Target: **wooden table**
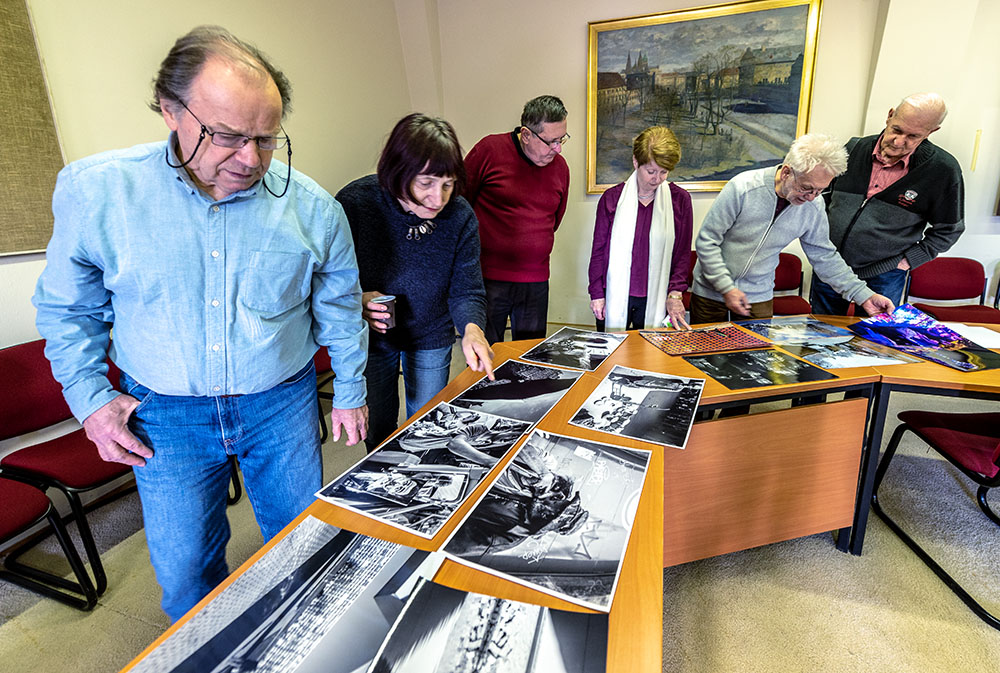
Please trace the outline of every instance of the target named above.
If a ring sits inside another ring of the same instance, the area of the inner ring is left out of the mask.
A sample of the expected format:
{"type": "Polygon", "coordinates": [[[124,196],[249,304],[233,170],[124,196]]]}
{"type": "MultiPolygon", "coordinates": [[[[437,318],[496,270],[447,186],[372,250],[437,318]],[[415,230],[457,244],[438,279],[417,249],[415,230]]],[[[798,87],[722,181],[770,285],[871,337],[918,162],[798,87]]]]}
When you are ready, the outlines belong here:
{"type": "MultiPolygon", "coordinates": [[[[538,427],[545,430],[652,451],[648,473],[610,617],[608,671],[659,671],[662,665],[662,567],[821,532],[839,530],[837,548],[860,555],[875,465],[877,461],[889,393],[894,390],[1000,398],[1000,372],[963,373],[930,363],[832,370],[838,379],[736,390],[730,390],[678,356],[668,356],[634,332],[595,373],[585,373],[538,427]],[[695,423],[684,451],[567,425],[570,416],[616,364],[640,369],[705,380],[700,409],[711,410],[791,398],[793,407],[695,423]],[[800,404],[835,392],[857,392],[863,396],[829,403],[800,404]]],[[[428,540],[318,500],[128,666],[126,671],[233,581],[308,514],[334,525],[423,550],[438,550],[505,461],[486,478],[467,503],[433,539],[428,540]]],[[[446,560],[434,580],[451,587],[568,610],[587,611],[562,600],[446,560]]],[[[458,394],[482,376],[466,369],[417,415],[458,394]]],[[[495,344],[498,363],[521,355],[538,341],[495,344]]],[[[823,317],[824,321],[843,326],[854,319],[823,317]]]]}
{"type": "MultiPolygon", "coordinates": [[[[656,450],[663,460],[663,561],[664,567],[821,532],[839,530],[838,547],[845,552],[860,517],[857,507],[869,404],[880,377],[873,367],[833,370],[837,379],[736,390],[730,390],[678,356],[668,356],[634,332],[595,373],[584,375],[545,419],[542,428],[564,427],[569,418],[615,364],[673,375],[706,379],[699,409],[710,410],[778,400],[816,398],[828,393],[859,391],[865,398],[802,406],[695,423],[685,450],[665,448],[617,436],[615,443],[656,450]]],[[[574,426],[570,434],[599,441],[608,441],[607,434],[574,426]]],[[[517,342],[503,345],[519,355],[537,342],[517,342]]]]}
{"type": "MultiPolygon", "coordinates": [[[[636,514],[613,605],[609,616],[608,673],[630,673],[636,671],[660,671],[662,667],[662,598],[663,500],[662,496],[663,448],[618,437],[614,444],[652,449],[646,481],[636,514]]],[[[336,526],[422,550],[437,550],[488,486],[492,479],[513,455],[513,451],[483,481],[466,503],[435,537],[428,540],[322,501],[315,501],[306,510],[145,650],[122,671],[127,671],[174,632],[260,558],[304,518],[309,515],[336,526]]],[[[455,588],[577,612],[594,612],[557,598],[446,560],[433,581],[455,588]]],[[[421,415],[441,401],[450,399],[483,376],[467,368],[416,415],[421,415]]],[[[536,342],[522,342],[518,344],[496,344],[497,364],[521,353],[536,342]]],[[[580,436],[584,434],[552,418],[546,418],[537,426],[541,429],[580,436]]],[[[559,407],[575,403],[564,398],[559,407]]],[[[609,436],[602,435],[596,438],[607,443],[609,436]]]]}

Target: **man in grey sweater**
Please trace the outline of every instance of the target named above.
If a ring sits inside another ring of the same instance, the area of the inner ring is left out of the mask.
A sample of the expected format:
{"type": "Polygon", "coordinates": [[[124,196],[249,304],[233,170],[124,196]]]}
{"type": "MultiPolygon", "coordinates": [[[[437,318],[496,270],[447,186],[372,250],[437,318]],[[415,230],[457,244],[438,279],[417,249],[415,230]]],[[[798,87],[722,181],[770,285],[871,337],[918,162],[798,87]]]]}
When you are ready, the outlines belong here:
{"type": "Polygon", "coordinates": [[[781,165],[741,173],[728,181],[706,216],[695,242],[698,261],[695,268],[690,309],[692,323],[718,322],[737,317],[769,318],[772,314],[774,275],[781,251],[797,238],[816,274],[845,298],[858,304],[870,315],[894,310],[893,302],[869,288],[842,259],[831,242],[823,201],[813,201],[835,178],[846,170],[847,156],[842,144],[829,136],[811,134],[795,139],[781,165]]]}

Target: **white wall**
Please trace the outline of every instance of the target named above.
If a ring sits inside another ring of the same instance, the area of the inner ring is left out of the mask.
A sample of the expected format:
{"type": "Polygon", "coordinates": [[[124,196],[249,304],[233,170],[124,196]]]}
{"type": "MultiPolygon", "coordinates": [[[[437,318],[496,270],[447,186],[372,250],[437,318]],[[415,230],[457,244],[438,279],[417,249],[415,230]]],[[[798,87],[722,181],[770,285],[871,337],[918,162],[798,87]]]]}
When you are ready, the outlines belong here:
{"type": "MultiPolygon", "coordinates": [[[[293,109],[285,126],[294,143],[293,163],[333,193],[352,179],[373,170],[381,145],[392,124],[410,109],[410,98],[393,0],[301,0],[283,5],[255,0],[236,4],[214,0],[179,0],[169,3],[146,0],[28,1],[65,157],[68,162],[103,150],[162,139],[167,132],[161,118],[146,108],[155,71],[175,39],[200,23],[217,23],[261,47],[285,72],[293,84],[293,109]]],[[[30,299],[35,282],[44,265],[43,254],[0,257],[0,347],[37,338],[30,299]]]]}
{"type": "MultiPolygon", "coordinates": [[[[283,6],[251,0],[238,6],[213,0],[179,0],[169,5],[145,0],[124,3],[102,0],[74,3],[28,0],[67,160],[164,136],[162,121],[144,107],[155,68],[175,38],[199,22],[218,22],[262,46],[287,73],[295,86],[294,109],[286,128],[295,140],[295,164],[332,191],[373,168],[380,146],[394,121],[412,108],[443,115],[453,122],[466,150],[484,135],[514,128],[525,100],[545,92],[560,96],[568,106],[571,140],[563,150],[572,172],[570,203],[553,254],[550,320],[589,323],[586,275],[597,196],[585,195],[587,23],[703,5],[702,0],[622,0],[612,5],[596,0],[507,0],[303,0],[283,6]]],[[[938,0],[826,0],[822,12],[810,129],[844,137],[880,131],[886,110],[907,93],[937,88],[946,96],[951,113],[933,140],[955,154],[966,173],[968,230],[951,253],[979,258],[994,277],[1000,254],[1000,219],[993,216],[1000,179],[1000,42],[993,33],[1000,22],[1000,4],[992,0],[952,0],[944,10],[938,0]],[[983,129],[976,171],[970,171],[975,129],[983,129]]],[[[30,294],[43,264],[41,255],[0,259],[0,346],[36,338],[30,294]]],[[[693,194],[696,227],[714,199],[713,193],[693,194]]]]}

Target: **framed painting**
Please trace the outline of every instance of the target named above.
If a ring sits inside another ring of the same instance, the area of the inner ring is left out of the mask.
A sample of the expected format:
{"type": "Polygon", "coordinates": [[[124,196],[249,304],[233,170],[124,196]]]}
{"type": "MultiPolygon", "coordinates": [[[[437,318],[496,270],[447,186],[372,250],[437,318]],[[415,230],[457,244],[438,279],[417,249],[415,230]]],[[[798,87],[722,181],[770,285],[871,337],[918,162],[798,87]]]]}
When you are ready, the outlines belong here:
{"type": "Polygon", "coordinates": [[[678,138],[683,157],[671,173],[671,179],[690,191],[717,191],[736,173],[779,163],[794,138],[807,131],[821,0],[755,0],[589,23],[587,147],[587,192],[598,194],[632,174],[632,140],[645,128],[656,125],[669,127],[678,138]]]}

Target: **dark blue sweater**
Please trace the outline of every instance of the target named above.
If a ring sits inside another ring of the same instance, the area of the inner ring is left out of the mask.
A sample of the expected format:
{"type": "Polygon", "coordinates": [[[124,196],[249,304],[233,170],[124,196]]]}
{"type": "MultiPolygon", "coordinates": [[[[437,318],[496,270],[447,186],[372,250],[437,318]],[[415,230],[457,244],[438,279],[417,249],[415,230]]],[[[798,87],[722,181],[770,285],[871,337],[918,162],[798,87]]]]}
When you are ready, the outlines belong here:
{"type": "Polygon", "coordinates": [[[408,226],[420,224],[423,220],[415,215],[404,212],[397,200],[381,188],[375,175],[369,175],[347,185],[335,196],[345,209],[352,232],[363,292],[378,291],[396,296],[395,312],[396,325],[383,334],[370,330],[370,349],[383,351],[391,349],[407,351],[440,348],[453,343],[455,326],[462,333],[469,322],[484,328],[486,300],[480,265],[480,249],[477,220],[471,207],[463,197],[453,198],[433,221],[436,227],[432,233],[422,234],[419,240],[407,240],[408,226]]]}

